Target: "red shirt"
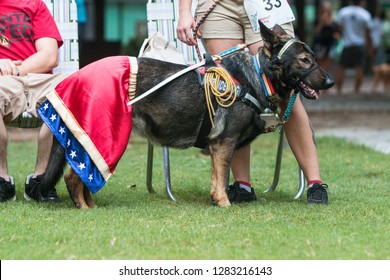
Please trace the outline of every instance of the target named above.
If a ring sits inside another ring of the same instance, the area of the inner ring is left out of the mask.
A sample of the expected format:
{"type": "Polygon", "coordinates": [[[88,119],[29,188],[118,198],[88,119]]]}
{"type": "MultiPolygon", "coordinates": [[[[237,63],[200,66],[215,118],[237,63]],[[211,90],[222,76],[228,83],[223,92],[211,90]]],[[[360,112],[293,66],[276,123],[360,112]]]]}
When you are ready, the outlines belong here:
{"type": "Polygon", "coordinates": [[[41,0],[0,0],[0,34],[6,37],[10,43],[8,47],[3,44],[0,37],[0,58],[8,58],[12,60],[23,60],[36,53],[35,40],[45,37],[50,37],[56,39],[58,43],[58,47],[62,46],[63,42],[60,33],[52,16],[45,3],[41,0]]]}

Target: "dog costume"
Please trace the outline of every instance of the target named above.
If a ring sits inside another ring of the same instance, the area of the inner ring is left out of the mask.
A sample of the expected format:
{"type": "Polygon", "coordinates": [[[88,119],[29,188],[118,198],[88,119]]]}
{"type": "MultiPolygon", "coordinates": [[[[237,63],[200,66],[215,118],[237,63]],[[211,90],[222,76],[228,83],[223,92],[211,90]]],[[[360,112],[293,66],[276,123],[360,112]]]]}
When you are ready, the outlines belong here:
{"type": "Polygon", "coordinates": [[[114,56],[102,59],[88,65],[74,73],[58,84],[56,88],[47,94],[47,100],[38,109],[38,113],[48,127],[64,149],[67,161],[72,168],[93,194],[101,189],[114,171],[128,144],[132,128],[132,107],[127,105],[131,96],[135,93],[137,70],[137,58],[125,56],[114,56]]]}

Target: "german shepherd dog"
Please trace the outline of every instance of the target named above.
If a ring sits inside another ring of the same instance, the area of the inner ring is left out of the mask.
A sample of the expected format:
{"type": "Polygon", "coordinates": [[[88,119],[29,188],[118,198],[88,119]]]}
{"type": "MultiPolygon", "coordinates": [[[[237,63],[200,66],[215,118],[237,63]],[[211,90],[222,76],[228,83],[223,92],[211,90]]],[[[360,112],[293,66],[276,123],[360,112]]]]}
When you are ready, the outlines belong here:
{"type": "MultiPolygon", "coordinates": [[[[205,92],[199,81],[199,74],[195,71],[191,71],[172,81],[149,96],[139,101],[133,105],[133,127],[138,134],[147,138],[151,143],[174,148],[183,149],[196,146],[201,137],[204,149],[211,157],[211,195],[218,206],[230,206],[226,191],[228,185],[230,167],[234,151],[248,144],[265,131],[265,124],[259,113],[265,108],[271,108],[275,109],[277,104],[272,104],[265,95],[260,77],[256,69],[257,65],[253,55],[245,51],[237,51],[223,58],[220,63],[240,85],[242,93],[249,94],[260,105],[257,109],[240,97],[229,107],[217,106],[213,120],[215,125],[205,133],[201,133],[203,120],[208,117],[205,92]]],[[[313,53],[305,43],[292,39],[278,24],[271,30],[260,22],[261,34],[264,44],[258,55],[263,62],[261,66],[264,72],[272,83],[274,89],[282,99],[288,99],[292,90],[299,91],[305,98],[314,99],[318,98],[318,91],[330,88],[334,83],[331,77],[318,66],[313,53]]],[[[174,64],[149,58],[138,58],[138,72],[136,97],[187,66],[174,64]]],[[[42,196],[59,181],[66,163],[62,147],[54,140],[48,166],[41,185],[42,196]]],[[[64,178],[72,200],[77,208],[87,208],[95,206],[89,190],[71,168],[64,178]]]]}

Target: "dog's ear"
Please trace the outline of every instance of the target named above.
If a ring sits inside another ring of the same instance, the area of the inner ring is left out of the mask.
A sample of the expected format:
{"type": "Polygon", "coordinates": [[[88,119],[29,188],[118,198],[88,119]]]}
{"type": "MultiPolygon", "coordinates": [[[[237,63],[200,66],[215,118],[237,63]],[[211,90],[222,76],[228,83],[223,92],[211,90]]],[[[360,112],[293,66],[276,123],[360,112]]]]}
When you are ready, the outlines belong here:
{"type": "Polygon", "coordinates": [[[261,36],[263,40],[264,44],[262,48],[263,52],[267,57],[271,57],[271,51],[274,45],[277,45],[279,38],[276,33],[263,24],[261,20],[259,20],[260,32],[261,36]]]}
{"type": "Polygon", "coordinates": [[[275,44],[277,40],[278,39],[276,34],[270,29],[265,25],[263,23],[261,20],[259,20],[260,32],[262,38],[264,42],[264,43],[275,44]]]}
{"type": "Polygon", "coordinates": [[[288,35],[287,33],[280,25],[276,24],[273,28],[274,33],[279,36],[288,35]]]}

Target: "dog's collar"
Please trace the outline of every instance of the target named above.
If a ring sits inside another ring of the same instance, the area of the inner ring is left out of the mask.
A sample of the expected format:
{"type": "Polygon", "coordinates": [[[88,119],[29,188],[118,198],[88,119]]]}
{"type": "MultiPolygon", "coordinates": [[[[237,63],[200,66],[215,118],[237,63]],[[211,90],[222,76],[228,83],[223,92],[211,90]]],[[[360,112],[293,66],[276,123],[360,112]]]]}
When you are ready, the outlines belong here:
{"type": "MultiPolygon", "coordinates": [[[[274,90],[271,82],[264,72],[264,68],[262,68],[262,64],[264,66],[266,57],[263,54],[260,58],[260,53],[253,55],[254,62],[256,71],[259,77],[263,87],[267,100],[273,103],[279,103],[282,99],[274,90]]],[[[276,125],[272,125],[266,128],[265,127],[265,132],[272,132],[276,130],[280,126],[287,122],[289,118],[298,93],[293,90],[292,94],[287,107],[285,111],[281,121],[276,125]]],[[[294,42],[290,42],[289,45],[295,42],[296,40],[294,42]]],[[[283,52],[289,47],[287,46],[283,52]]]]}
{"type": "Polygon", "coordinates": [[[268,77],[264,72],[264,67],[262,67],[265,63],[265,56],[260,57],[260,53],[256,53],[258,54],[253,55],[253,59],[256,71],[258,75],[262,85],[264,93],[268,101],[272,102],[273,103],[277,103],[281,101],[282,99],[275,91],[273,87],[272,83],[268,77]]]}
{"type": "Polygon", "coordinates": [[[280,60],[281,59],[283,55],[290,46],[294,43],[298,42],[299,43],[303,43],[299,40],[295,39],[290,39],[282,48],[279,52],[277,56],[277,58],[280,60]]]}

